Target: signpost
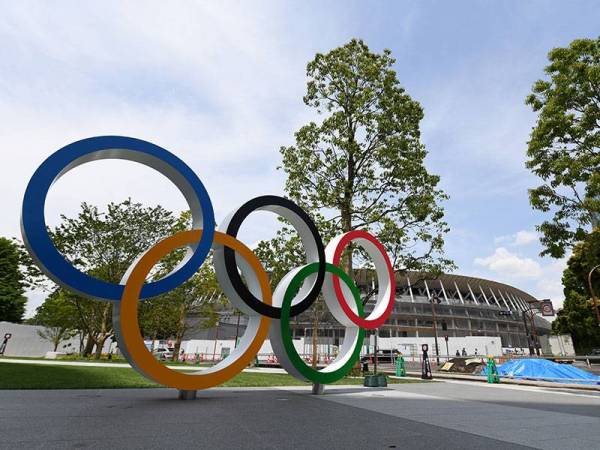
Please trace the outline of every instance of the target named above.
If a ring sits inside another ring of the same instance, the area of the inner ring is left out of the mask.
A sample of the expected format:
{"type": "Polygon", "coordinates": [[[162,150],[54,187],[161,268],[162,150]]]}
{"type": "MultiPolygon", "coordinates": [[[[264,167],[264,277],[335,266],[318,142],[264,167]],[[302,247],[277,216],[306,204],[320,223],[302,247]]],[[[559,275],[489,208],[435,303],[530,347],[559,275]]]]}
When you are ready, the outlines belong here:
{"type": "Polygon", "coordinates": [[[546,299],[540,301],[540,307],[542,314],[542,316],[554,316],[555,314],[552,302],[548,299],[546,299]]]}

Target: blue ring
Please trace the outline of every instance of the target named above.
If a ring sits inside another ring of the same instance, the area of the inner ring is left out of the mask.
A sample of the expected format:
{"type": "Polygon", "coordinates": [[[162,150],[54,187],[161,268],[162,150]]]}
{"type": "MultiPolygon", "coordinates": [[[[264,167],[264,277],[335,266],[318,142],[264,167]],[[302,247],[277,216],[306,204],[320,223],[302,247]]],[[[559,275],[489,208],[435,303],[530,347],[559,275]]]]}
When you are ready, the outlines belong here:
{"type": "Polygon", "coordinates": [[[197,200],[202,216],[202,236],[191,257],[179,269],[160,280],[146,284],[142,288],[140,298],[148,298],[165,293],[175,288],[190,278],[202,264],[211,248],[215,227],[213,207],[207,191],[197,175],[180,159],[168,151],[149,142],[134,138],[118,136],[100,136],[81,140],[68,145],[55,152],[40,165],[31,178],[25,192],[22,209],[21,226],[25,244],[44,272],[56,282],[84,295],[104,300],[120,301],[124,286],[99,280],[80,271],[70,264],[55,247],[48,234],[44,214],[45,203],[48,191],[54,181],[73,166],[77,166],[77,161],[87,156],[93,159],[92,153],[99,153],[99,159],[119,159],[146,160],[149,162],[137,161],[161,171],[156,166],[161,166],[164,175],[171,179],[176,178],[184,185],[186,192],[182,192],[189,202],[190,198],[197,200]]]}

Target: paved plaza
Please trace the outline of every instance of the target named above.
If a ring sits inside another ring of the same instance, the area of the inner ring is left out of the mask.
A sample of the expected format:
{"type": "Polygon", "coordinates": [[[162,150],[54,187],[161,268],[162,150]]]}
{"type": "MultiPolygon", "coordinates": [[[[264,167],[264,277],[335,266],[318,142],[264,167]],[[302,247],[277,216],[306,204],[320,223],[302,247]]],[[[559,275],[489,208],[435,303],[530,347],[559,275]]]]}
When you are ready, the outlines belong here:
{"type": "Polygon", "coordinates": [[[174,390],[163,389],[16,391],[0,391],[0,447],[5,448],[255,448],[305,448],[502,449],[533,448],[556,449],[596,448],[600,438],[600,395],[593,393],[562,391],[517,386],[477,384],[454,381],[395,385],[385,389],[354,387],[328,387],[325,396],[312,396],[307,388],[218,388],[200,392],[198,401],[178,401],[174,390]]]}

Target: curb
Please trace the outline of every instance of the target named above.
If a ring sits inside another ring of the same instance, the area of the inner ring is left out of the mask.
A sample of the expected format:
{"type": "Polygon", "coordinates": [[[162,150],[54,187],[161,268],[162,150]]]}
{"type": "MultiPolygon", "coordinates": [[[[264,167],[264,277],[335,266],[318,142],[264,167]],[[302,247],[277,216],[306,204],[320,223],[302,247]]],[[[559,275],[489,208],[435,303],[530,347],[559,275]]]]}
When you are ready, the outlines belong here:
{"type": "MultiPolygon", "coordinates": [[[[532,380],[519,380],[502,377],[500,384],[509,384],[527,386],[532,386],[548,388],[563,389],[600,392],[600,385],[583,385],[562,383],[548,382],[532,380]]],[[[485,377],[470,375],[464,375],[448,373],[443,373],[435,372],[433,375],[434,379],[451,379],[483,383],[487,384],[487,381],[485,377]]],[[[406,373],[412,377],[420,377],[420,372],[414,372],[410,371],[406,373]]]]}

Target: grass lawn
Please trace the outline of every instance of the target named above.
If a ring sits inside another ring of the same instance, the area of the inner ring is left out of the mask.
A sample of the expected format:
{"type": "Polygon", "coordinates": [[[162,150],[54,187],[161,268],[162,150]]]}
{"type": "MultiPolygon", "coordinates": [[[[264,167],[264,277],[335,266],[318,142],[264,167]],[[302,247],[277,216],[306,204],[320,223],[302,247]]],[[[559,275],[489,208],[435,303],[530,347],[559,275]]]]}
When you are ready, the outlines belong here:
{"type": "MultiPolygon", "coordinates": [[[[32,360],[32,362],[39,361],[48,361],[71,362],[102,363],[107,364],[130,364],[123,356],[115,356],[109,360],[104,354],[100,359],[96,359],[93,357],[84,358],[77,355],[68,355],[66,356],[60,356],[53,361],[43,357],[31,357],[9,356],[0,356],[0,360],[5,359],[32,360]]],[[[173,361],[168,360],[168,361],[159,360],[159,362],[165,365],[174,366],[180,365],[185,366],[200,367],[212,365],[208,362],[204,362],[200,364],[191,364],[187,362],[173,361]]]]}
{"type": "MultiPolygon", "coordinates": [[[[98,367],[61,366],[45,365],[0,363],[0,389],[81,389],[104,388],[155,388],[160,386],[146,379],[131,368],[98,367]]],[[[223,384],[226,387],[258,387],[307,385],[286,374],[277,374],[244,372],[223,384]]],[[[363,378],[344,378],[334,384],[341,384],[362,385],[363,378]]],[[[401,383],[420,382],[420,380],[405,380],[389,379],[388,383],[401,383]]]]}

